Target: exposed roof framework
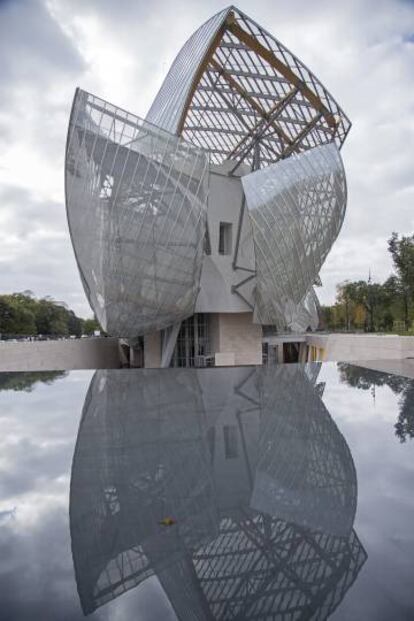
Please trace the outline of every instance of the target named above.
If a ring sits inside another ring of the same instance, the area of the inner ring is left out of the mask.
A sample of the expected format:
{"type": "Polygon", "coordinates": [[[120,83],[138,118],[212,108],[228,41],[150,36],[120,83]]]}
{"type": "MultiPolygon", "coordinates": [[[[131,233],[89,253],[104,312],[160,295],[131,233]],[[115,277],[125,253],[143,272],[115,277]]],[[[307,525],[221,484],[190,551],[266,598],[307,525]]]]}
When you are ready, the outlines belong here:
{"type": "Polygon", "coordinates": [[[236,8],[229,7],[205,23],[186,43],[177,57],[149,113],[149,118],[157,122],[166,117],[171,102],[165,103],[173,85],[183,86],[183,93],[178,102],[174,99],[175,127],[168,128],[211,153],[211,162],[219,164],[228,159],[253,164],[255,148],[260,151],[260,167],[322,144],[333,142],[340,148],[351,126],[350,121],[318,79],[291,53],[276,39],[236,8]],[[182,65],[191,58],[194,68],[190,81],[183,78],[182,65]],[[203,49],[195,64],[193,57],[196,42],[203,49]]]}

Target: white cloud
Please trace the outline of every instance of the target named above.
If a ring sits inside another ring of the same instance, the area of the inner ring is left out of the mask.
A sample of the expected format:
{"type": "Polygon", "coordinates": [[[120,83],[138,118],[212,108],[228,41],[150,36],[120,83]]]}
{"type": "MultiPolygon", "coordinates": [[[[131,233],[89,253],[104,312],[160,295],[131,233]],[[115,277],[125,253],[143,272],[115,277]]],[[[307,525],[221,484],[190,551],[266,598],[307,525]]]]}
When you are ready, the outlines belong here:
{"type": "MultiPolygon", "coordinates": [[[[120,0],[116,7],[108,0],[47,0],[13,2],[9,0],[0,4],[0,51],[2,58],[0,77],[0,102],[0,291],[31,289],[38,295],[49,294],[65,301],[79,313],[86,316],[91,314],[83,293],[69,241],[63,198],[63,158],[69,112],[74,90],[78,85],[144,117],[177,51],[191,33],[207,18],[228,4],[220,0],[207,3],[178,0],[174,3],[158,0],[152,3],[120,0]]],[[[375,279],[385,280],[391,268],[385,242],[393,230],[408,234],[414,230],[413,196],[414,126],[414,4],[403,0],[355,0],[345,3],[267,0],[255,4],[242,0],[239,7],[267,28],[310,67],[339,101],[354,124],[342,153],[348,177],[349,201],[345,224],[321,274],[324,287],[318,292],[323,302],[333,302],[336,284],[346,278],[365,278],[370,269],[375,279]]]]}

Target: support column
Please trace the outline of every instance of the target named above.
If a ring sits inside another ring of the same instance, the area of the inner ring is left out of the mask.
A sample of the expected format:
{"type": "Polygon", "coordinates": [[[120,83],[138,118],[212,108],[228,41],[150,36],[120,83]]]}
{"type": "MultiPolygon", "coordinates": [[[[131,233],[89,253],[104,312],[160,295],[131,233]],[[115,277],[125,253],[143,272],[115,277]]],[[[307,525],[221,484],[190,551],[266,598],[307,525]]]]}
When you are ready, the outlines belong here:
{"type": "Polygon", "coordinates": [[[283,343],[279,343],[277,346],[277,361],[278,363],[282,363],[284,362],[284,358],[283,343]]]}
{"type": "Polygon", "coordinates": [[[299,346],[299,358],[298,358],[300,363],[305,363],[307,359],[307,348],[306,343],[302,342],[299,346]]]}
{"type": "Polygon", "coordinates": [[[164,330],[162,344],[161,367],[166,368],[170,366],[171,361],[174,350],[176,344],[179,331],[182,324],[179,322],[164,330]]]}
{"type": "Polygon", "coordinates": [[[144,336],[144,364],[145,368],[161,368],[161,335],[160,331],[144,336]]]}

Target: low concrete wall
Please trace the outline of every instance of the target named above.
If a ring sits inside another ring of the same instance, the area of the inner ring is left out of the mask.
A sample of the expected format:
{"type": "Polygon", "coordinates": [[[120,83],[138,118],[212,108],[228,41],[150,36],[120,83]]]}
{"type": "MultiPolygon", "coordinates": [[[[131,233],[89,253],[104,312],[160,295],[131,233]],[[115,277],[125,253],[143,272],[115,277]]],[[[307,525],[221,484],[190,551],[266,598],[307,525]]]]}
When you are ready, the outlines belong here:
{"type": "Polygon", "coordinates": [[[325,350],[322,359],[326,361],[347,361],[401,359],[414,357],[414,337],[406,337],[394,335],[358,334],[344,334],[314,335],[308,334],[306,340],[307,346],[325,350]]]}
{"type": "Polygon", "coordinates": [[[117,338],[90,338],[59,340],[13,342],[7,341],[0,341],[0,371],[64,370],[81,369],[120,368],[120,355],[117,338]]]}
{"type": "MultiPolygon", "coordinates": [[[[121,364],[118,338],[86,338],[76,339],[20,342],[0,341],[0,371],[66,370],[77,369],[119,368],[121,364]]],[[[403,337],[391,335],[344,335],[340,334],[322,335],[307,334],[306,339],[307,346],[317,348],[318,352],[318,360],[358,362],[365,361],[400,360],[414,357],[414,337],[403,337]]],[[[235,315],[224,318],[223,332],[220,336],[226,349],[218,353],[216,365],[261,364],[261,353],[259,347],[261,340],[258,333],[248,333],[246,318],[241,315],[235,323],[231,322],[235,315]]],[[[146,352],[146,365],[160,367],[160,351],[159,334],[146,352]]],[[[397,364],[396,371],[401,368],[397,364]]]]}

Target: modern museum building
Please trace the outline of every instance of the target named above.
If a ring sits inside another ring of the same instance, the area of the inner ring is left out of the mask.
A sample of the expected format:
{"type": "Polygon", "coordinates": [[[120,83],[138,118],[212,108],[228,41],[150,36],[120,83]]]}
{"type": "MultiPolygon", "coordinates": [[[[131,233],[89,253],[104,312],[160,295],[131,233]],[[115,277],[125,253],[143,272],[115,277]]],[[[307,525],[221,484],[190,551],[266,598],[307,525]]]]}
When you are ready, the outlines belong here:
{"type": "Polygon", "coordinates": [[[334,99],[311,71],[275,38],[234,6],[211,17],[188,39],[174,61],[144,120],[81,89],[76,91],[70,119],[66,152],[66,203],[70,233],[81,278],[89,302],[104,331],[125,340],[142,353],[142,365],[151,367],[261,364],[264,334],[302,333],[318,327],[318,302],[314,287],[320,285],[318,274],[343,223],[347,196],[345,175],[340,150],[352,124],[334,99]]]}

